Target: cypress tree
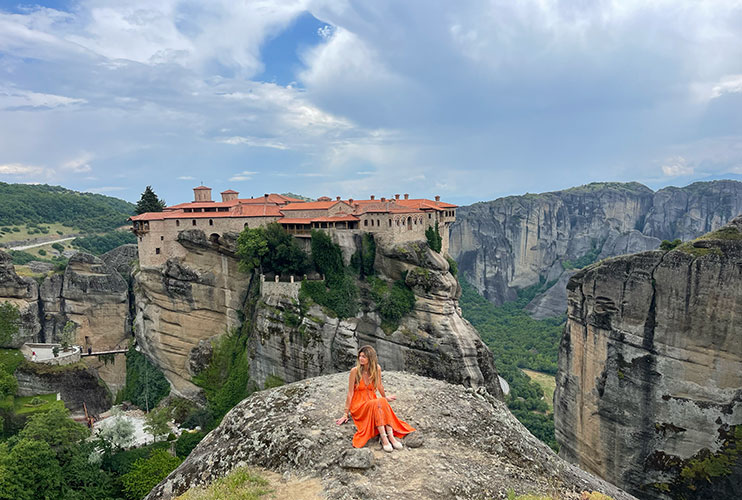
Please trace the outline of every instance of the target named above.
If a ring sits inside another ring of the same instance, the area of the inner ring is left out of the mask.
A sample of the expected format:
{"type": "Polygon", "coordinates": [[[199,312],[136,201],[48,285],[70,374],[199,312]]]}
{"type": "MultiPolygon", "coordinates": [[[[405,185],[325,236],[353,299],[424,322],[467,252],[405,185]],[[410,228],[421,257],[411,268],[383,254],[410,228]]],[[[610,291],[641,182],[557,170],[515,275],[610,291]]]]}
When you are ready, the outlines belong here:
{"type": "Polygon", "coordinates": [[[166,205],[165,201],[159,199],[150,186],[147,186],[136,206],[136,213],[140,214],[148,212],[162,212],[166,205]]]}

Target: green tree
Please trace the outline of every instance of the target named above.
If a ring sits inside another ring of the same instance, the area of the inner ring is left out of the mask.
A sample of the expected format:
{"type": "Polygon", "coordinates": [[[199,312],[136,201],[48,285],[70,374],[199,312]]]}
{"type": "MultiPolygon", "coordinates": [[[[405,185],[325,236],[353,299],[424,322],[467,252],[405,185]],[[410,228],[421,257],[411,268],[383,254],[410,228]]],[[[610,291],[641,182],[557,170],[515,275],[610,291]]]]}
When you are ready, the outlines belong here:
{"type": "Polygon", "coordinates": [[[68,321],[63,328],[61,335],[60,342],[63,350],[67,349],[74,343],[75,339],[75,333],[77,325],[73,321],[68,321]]]}
{"type": "Polygon", "coordinates": [[[676,239],[672,241],[666,240],[661,241],[660,249],[665,251],[669,251],[675,248],[681,244],[682,244],[682,240],[678,239],[676,239]]]}
{"type": "Polygon", "coordinates": [[[170,394],[170,385],[161,370],[147,360],[145,356],[138,352],[133,345],[126,354],[126,384],[121,393],[120,400],[127,400],[145,410],[156,407],[160,400],[170,394]]]}
{"type": "Polygon", "coordinates": [[[145,422],[144,429],[152,435],[155,440],[159,440],[170,432],[170,428],[169,423],[171,416],[170,408],[166,407],[161,408],[150,411],[145,417],[145,422]]]}
{"type": "Polygon", "coordinates": [[[150,186],[146,186],[145,190],[142,194],[140,200],[136,203],[135,213],[140,214],[150,212],[162,212],[166,205],[165,201],[159,199],[150,186]]]}
{"type": "Polygon", "coordinates": [[[237,254],[240,258],[240,268],[245,272],[249,272],[253,269],[258,268],[262,271],[274,272],[280,274],[305,274],[309,269],[309,261],[307,255],[297,244],[294,238],[278,223],[272,223],[263,227],[251,229],[247,227],[239,236],[237,246],[237,254]]]}
{"type": "Polygon", "coordinates": [[[94,450],[96,443],[84,443],[75,447],[66,461],[62,466],[62,475],[64,486],[64,493],[61,498],[65,500],[112,500],[119,497],[114,479],[113,474],[100,468],[100,461],[94,463],[90,461],[90,455],[100,457],[94,450]]]}
{"type": "Polygon", "coordinates": [[[68,448],[88,437],[90,432],[85,426],[69,418],[69,411],[63,407],[54,407],[48,411],[32,415],[19,435],[21,439],[27,439],[45,442],[55,450],[60,450],[64,448],[68,448]]]}
{"type": "Polygon", "coordinates": [[[263,226],[258,228],[245,228],[241,233],[238,239],[237,246],[237,254],[240,258],[239,267],[241,271],[248,273],[256,268],[260,269],[269,250],[267,239],[263,226]]]}
{"type": "Polygon", "coordinates": [[[4,366],[0,365],[0,399],[15,395],[18,386],[17,379],[11,374],[6,372],[4,366]]]}
{"type": "Polygon", "coordinates": [[[7,500],[56,500],[61,497],[62,487],[62,471],[54,451],[47,442],[31,439],[21,439],[9,452],[6,445],[0,446],[0,499],[7,500]]]}
{"type": "Polygon", "coordinates": [[[7,346],[11,344],[14,336],[18,333],[21,322],[20,313],[18,308],[15,304],[6,301],[0,304],[0,345],[7,346]]]}
{"type": "Polygon", "coordinates": [[[148,459],[138,459],[132,466],[130,471],[121,477],[125,492],[128,498],[132,500],[139,500],[148,494],[153,488],[182,462],[180,458],[170,455],[167,451],[161,450],[155,450],[148,459]]]}
{"type": "Polygon", "coordinates": [[[131,445],[134,439],[134,433],[135,431],[133,423],[128,419],[120,416],[114,416],[111,423],[99,430],[97,436],[102,442],[103,446],[107,451],[112,452],[119,451],[131,445]]]}

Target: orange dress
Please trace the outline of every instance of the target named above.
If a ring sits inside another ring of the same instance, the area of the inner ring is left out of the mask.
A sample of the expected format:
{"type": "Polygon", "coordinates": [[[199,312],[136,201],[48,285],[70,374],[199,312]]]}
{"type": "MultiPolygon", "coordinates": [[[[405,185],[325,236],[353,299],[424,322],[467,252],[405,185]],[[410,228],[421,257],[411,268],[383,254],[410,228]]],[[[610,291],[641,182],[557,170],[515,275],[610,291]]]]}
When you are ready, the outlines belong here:
{"type": "Polygon", "coordinates": [[[397,418],[390,406],[386,398],[377,398],[376,389],[373,385],[365,385],[362,376],[360,382],[355,386],[350,408],[351,415],[357,430],[353,438],[353,447],[362,448],[368,440],[379,434],[377,427],[389,425],[393,428],[394,437],[402,437],[416,430],[397,418]]]}

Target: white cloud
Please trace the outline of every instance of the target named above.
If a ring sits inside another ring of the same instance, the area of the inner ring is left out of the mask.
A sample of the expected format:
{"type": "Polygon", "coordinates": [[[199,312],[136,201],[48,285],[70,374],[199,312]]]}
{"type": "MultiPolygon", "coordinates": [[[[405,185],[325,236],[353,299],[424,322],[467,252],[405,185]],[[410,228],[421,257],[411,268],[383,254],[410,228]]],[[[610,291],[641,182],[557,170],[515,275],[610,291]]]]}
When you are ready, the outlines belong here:
{"type": "Polygon", "coordinates": [[[40,107],[51,108],[81,104],[88,102],[84,99],[80,99],[46,93],[42,93],[5,87],[0,87],[0,108],[14,108],[26,106],[36,108],[40,107]]]}
{"type": "Polygon", "coordinates": [[[180,176],[176,178],[179,180],[195,180],[195,177],[191,176],[180,176]]]}
{"type": "Polygon", "coordinates": [[[217,138],[217,141],[223,143],[233,145],[246,145],[256,147],[263,147],[283,150],[290,149],[286,145],[276,141],[262,138],[250,137],[232,136],[234,137],[217,138]]]}
{"type": "Polygon", "coordinates": [[[686,176],[693,175],[694,169],[692,166],[688,165],[686,159],[682,157],[675,157],[673,158],[669,158],[661,168],[664,175],[669,177],[686,176]]]}
{"type": "Polygon", "coordinates": [[[730,75],[725,77],[716,85],[711,89],[711,98],[717,98],[728,93],[742,93],[742,75],[730,75]]]}
{"type": "Polygon", "coordinates": [[[11,163],[9,164],[0,164],[0,174],[5,175],[18,176],[22,176],[26,177],[31,176],[48,176],[50,172],[48,169],[39,166],[16,163],[11,163]]]}
{"type": "Polygon", "coordinates": [[[95,156],[91,153],[87,152],[83,152],[77,157],[62,164],[62,168],[70,171],[76,173],[81,173],[90,172],[93,168],[89,165],[95,156]]]}
{"type": "Polygon", "coordinates": [[[230,181],[245,181],[252,180],[253,176],[259,173],[255,171],[243,171],[229,178],[230,181]]]}
{"type": "Polygon", "coordinates": [[[104,186],[100,187],[89,188],[85,190],[92,193],[102,193],[122,191],[126,190],[128,188],[121,186],[104,186]]]}

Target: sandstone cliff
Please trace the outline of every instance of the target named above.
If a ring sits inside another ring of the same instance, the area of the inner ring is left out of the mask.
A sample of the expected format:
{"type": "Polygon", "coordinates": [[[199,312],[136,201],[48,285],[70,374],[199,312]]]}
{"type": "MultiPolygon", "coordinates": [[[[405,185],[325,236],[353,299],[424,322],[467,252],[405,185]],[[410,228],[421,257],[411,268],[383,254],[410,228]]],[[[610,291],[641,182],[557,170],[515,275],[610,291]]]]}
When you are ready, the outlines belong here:
{"type": "MultiPolygon", "coordinates": [[[[449,265],[445,258],[429,249],[426,242],[397,243],[377,237],[375,269],[382,279],[393,281],[406,276],[406,284],[413,290],[416,299],[414,310],[403,318],[398,328],[391,332],[382,330],[382,321],[370,300],[362,293],[361,311],[356,317],[343,320],[332,317],[319,306],[313,305],[304,312],[298,298],[298,287],[280,287],[277,293],[263,293],[262,304],[257,308],[251,338],[251,377],[261,386],[269,374],[290,382],[317,375],[349,370],[354,364],[358,348],[366,343],[375,346],[383,369],[407,371],[473,387],[486,386],[491,395],[502,398],[502,393],[491,353],[470,323],[462,317],[458,302],[461,291],[456,278],[449,273],[449,265]],[[293,323],[288,317],[297,318],[293,323]]],[[[340,242],[345,248],[352,243],[340,242]]]]}
{"type": "MultiPolygon", "coordinates": [[[[550,282],[559,278],[565,268],[581,260],[593,261],[606,257],[655,249],[662,239],[689,239],[718,228],[742,212],[742,183],[734,181],[715,181],[695,184],[682,188],[668,187],[655,192],[638,183],[597,183],[557,192],[508,197],[460,208],[450,234],[451,254],[458,262],[460,270],[481,294],[496,304],[514,299],[518,290],[544,281],[550,282]]],[[[541,311],[535,304],[531,309],[534,314],[544,316],[549,310],[541,311]]]]}
{"type": "Polygon", "coordinates": [[[560,347],[555,404],[556,437],[562,447],[559,455],[643,498],[738,498],[742,491],[742,339],[742,216],[728,225],[669,252],[655,251],[605,260],[574,275],[568,285],[568,317],[560,347]]]}
{"type": "MultiPolygon", "coordinates": [[[[91,346],[94,351],[102,351],[125,348],[131,339],[129,304],[129,287],[125,278],[103,260],[90,254],[79,252],[71,257],[64,272],[50,274],[39,284],[33,279],[20,277],[15,273],[10,255],[0,251],[0,301],[9,301],[18,305],[22,315],[22,325],[14,346],[19,346],[26,342],[58,342],[66,324],[71,321],[75,327],[75,343],[84,347],[91,346]]],[[[115,393],[123,386],[125,379],[125,364],[122,356],[117,362],[106,364],[94,357],[85,359],[85,363],[95,370],[111,391],[115,393]]],[[[128,249],[129,262],[136,256],[128,249]]]]}
{"type": "Polygon", "coordinates": [[[384,382],[387,392],[399,396],[392,404],[398,416],[418,430],[405,438],[406,449],[389,454],[382,452],[375,438],[364,449],[351,449],[351,440],[355,427],[351,424],[336,426],[333,420],[342,409],[347,387],[347,374],[328,375],[253,394],[229,412],[219,427],[210,433],[178,468],[150,492],[146,499],[170,499],[197,485],[208,483],[243,464],[255,465],[283,473],[284,479],[301,478],[305,493],[316,488],[323,499],[381,499],[385,498],[452,499],[505,498],[509,489],[519,494],[538,493],[561,499],[579,499],[582,491],[600,491],[617,500],[629,500],[633,497],[561,460],[545,445],[532,436],[508,411],[504,404],[483,392],[419,376],[395,372],[384,372],[384,382]]]}

